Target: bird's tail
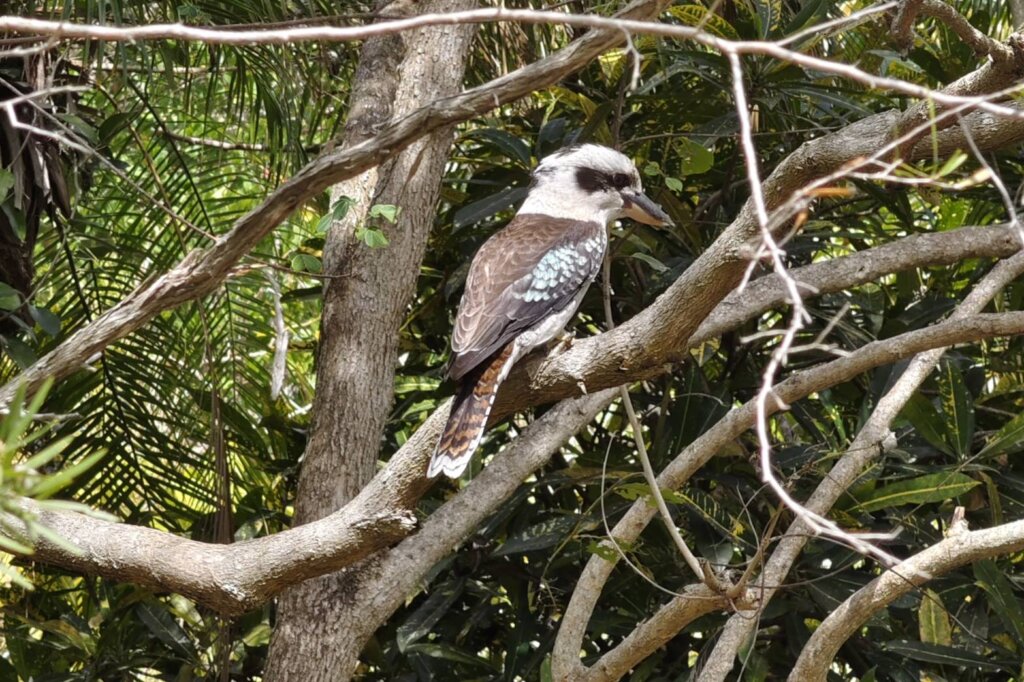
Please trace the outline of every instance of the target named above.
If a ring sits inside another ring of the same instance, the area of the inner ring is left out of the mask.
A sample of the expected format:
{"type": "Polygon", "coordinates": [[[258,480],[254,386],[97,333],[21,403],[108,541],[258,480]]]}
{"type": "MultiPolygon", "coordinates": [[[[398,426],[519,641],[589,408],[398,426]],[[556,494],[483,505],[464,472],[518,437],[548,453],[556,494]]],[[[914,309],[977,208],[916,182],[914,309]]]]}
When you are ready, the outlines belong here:
{"type": "Polygon", "coordinates": [[[427,473],[428,478],[433,478],[442,472],[450,478],[458,478],[467,466],[483,435],[500,384],[506,377],[514,361],[514,343],[509,343],[487,362],[481,363],[481,367],[462,378],[453,402],[449,418],[431,459],[427,473]]]}

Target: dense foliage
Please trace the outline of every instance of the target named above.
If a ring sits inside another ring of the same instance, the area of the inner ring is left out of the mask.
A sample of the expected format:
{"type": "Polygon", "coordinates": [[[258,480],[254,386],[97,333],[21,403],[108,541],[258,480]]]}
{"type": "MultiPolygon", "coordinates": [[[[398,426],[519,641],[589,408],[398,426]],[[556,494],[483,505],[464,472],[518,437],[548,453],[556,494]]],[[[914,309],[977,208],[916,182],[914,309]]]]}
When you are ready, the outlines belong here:
{"type": "MultiPolygon", "coordinates": [[[[0,181],[5,230],[37,225],[29,287],[0,276],[0,308],[31,307],[3,317],[0,380],[5,381],[111,305],[218,234],[338,135],[358,52],[353,44],[231,48],[162,41],[148,44],[68,44],[24,57],[0,55],[0,98],[41,89],[35,70],[56,73],[55,86],[83,86],[38,98],[34,124],[77,142],[78,150],[18,130],[20,143],[43,149],[68,190],[67,204],[22,200],[26,186],[7,146],[0,181]]],[[[60,416],[24,453],[58,442],[45,471],[91,462],[60,494],[140,525],[223,543],[287,528],[313,399],[327,197],[297,212],[254,251],[215,295],[167,312],[52,389],[39,411],[60,416]],[[283,390],[271,392],[277,303],[290,337],[283,390]]],[[[510,215],[538,158],[570,142],[591,140],[619,146],[638,161],[646,186],[678,224],[668,233],[628,223],[613,228],[612,285],[617,322],[645,308],[731,222],[748,196],[727,60],[694,44],[636,38],[642,79],[631,91],[631,54],[615,50],[564,83],[461,126],[451,156],[429,251],[401,338],[403,352],[383,454],[395,451],[453,388],[443,380],[450,323],[472,254],[510,215]]],[[[546,679],[555,626],[582,567],[611,523],[646,490],[621,408],[616,404],[570,442],[454,555],[436,567],[429,588],[392,617],[364,652],[365,679],[546,679]]],[[[1024,472],[1013,456],[1023,447],[1024,359],[1018,338],[956,348],[904,411],[897,425],[900,444],[866,474],[833,515],[850,528],[903,531],[885,549],[903,557],[940,540],[954,504],[966,505],[972,528],[1024,517],[1024,472]]],[[[230,658],[231,679],[258,679],[265,662],[274,609],[270,604],[229,623],[179,597],[0,557],[0,679],[208,679],[230,658]]],[[[898,601],[840,651],[845,673],[863,679],[1007,679],[1020,674],[1024,651],[1018,556],[961,569],[898,601]]],[[[787,249],[792,266],[844,255],[908,235],[1004,221],[1007,209],[991,182],[950,191],[863,181],[853,196],[823,200],[787,249]]],[[[788,311],[780,308],[707,345],[670,373],[631,388],[657,469],[731,408],[755,394],[775,336],[744,337],[785,325],[788,311]]],[[[761,167],[768,171],[800,144],[877,111],[902,107],[902,99],[765,57],[745,59],[761,167]]],[[[670,502],[689,541],[704,557],[742,570],[767,532],[791,519],[760,483],[750,434],[705,466],[670,502]]],[[[988,269],[989,262],[971,262],[892,275],[871,284],[809,301],[814,320],[801,336],[810,343],[840,313],[828,340],[849,349],[939,320],[988,269]]],[[[816,621],[879,572],[877,565],[834,543],[813,541],[763,615],[742,679],[776,679],[787,672],[816,621]]],[[[852,437],[902,366],[887,366],[800,402],[773,423],[778,469],[802,500],[852,437]]],[[[832,35],[810,34],[796,45],[804,51],[936,88],[977,67],[977,56],[943,26],[923,21],[913,50],[899,53],[883,20],[832,35]]],[[[606,650],[691,579],[661,526],[652,524],[613,575],[591,624],[590,652],[606,650]]],[[[261,23],[315,17],[342,23],[368,8],[358,3],[75,3],[21,3],[22,14],[120,22],[261,23]]],[[[706,18],[706,29],[734,39],[777,39],[867,4],[818,0],[727,1],[706,18]]],[[[472,85],[565,44],[573,35],[560,27],[482,27],[468,73],[472,85]]],[[[634,680],[685,680],[714,642],[725,614],[701,618],[633,673],[634,680]]],[[[1002,40],[1010,33],[1009,9],[999,0],[955,2],[978,30],[1002,40]]],[[[967,154],[905,168],[906,176],[969,179],[979,164],[967,154]]],[[[600,289],[595,286],[582,307],[577,333],[590,336],[604,328],[600,289]]],[[[1009,188],[1019,187],[1024,171],[1016,148],[988,158],[1009,188]]],[[[0,499],[27,491],[13,452],[0,470],[0,499]]],[[[484,462],[531,418],[524,414],[493,430],[483,444],[484,462]]],[[[679,4],[669,20],[692,25],[706,16],[701,6],[679,4]]],[[[1019,309],[1024,289],[1018,282],[999,297],[996,309],[1019,309]]],[[[421,503],[426,514],[453,492],[442,483],[421,503]]],[[[784,369],[792,373],[828,352],[811,349],[784,369]]],[[[388,247],[369,234],[365,248],[388,247]]]]}

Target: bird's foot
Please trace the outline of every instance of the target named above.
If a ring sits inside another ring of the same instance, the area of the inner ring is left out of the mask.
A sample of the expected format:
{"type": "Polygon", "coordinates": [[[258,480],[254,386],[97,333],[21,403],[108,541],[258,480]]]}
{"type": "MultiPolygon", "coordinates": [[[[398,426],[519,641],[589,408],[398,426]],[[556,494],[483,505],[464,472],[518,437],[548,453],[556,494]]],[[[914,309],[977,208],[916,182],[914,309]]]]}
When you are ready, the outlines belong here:
{"type": "Polygon", "coordinates": [[[575,336],[575,331],[563,331],[554,339],[548,354],[548,358],[557,356],[567,351],[572,347],[575,336]]]}

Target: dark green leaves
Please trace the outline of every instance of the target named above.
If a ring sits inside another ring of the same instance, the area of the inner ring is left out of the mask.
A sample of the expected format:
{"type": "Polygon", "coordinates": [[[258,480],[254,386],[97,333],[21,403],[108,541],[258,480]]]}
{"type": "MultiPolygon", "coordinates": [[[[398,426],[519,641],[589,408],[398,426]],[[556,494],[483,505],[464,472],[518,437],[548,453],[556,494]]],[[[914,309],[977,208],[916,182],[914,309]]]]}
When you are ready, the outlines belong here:
{"type": "Polygon", "coordinates": [[[948,473],[943,472],[921,476],[881,486],[860,498],[859,502],[853,511],[868,512],[910,504],[919,504],[939,502],[955,498],[968,492],[981,483],[964,474],[952,472],[948,473]]]}

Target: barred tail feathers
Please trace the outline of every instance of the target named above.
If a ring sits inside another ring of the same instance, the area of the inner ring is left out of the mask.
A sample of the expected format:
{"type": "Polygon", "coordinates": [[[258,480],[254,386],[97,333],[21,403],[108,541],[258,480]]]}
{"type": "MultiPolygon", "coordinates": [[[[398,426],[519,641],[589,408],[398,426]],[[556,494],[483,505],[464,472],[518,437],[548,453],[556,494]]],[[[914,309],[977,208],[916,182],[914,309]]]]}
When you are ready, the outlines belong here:
{"type": "Polygon", "coordinates": [[[514,342],[508,344],[488,362],[482,363],[482,370],[471,373],[463,378],[454,399],[449,418],[433,454],[427,472],[427,478],[433,478],[442,473],[451,478],[458,478],[468,465],[484,434],[489,416],[500,384],[505,379],[515,360],[514,342]]]}

